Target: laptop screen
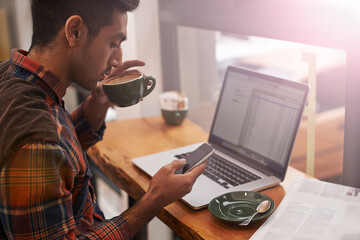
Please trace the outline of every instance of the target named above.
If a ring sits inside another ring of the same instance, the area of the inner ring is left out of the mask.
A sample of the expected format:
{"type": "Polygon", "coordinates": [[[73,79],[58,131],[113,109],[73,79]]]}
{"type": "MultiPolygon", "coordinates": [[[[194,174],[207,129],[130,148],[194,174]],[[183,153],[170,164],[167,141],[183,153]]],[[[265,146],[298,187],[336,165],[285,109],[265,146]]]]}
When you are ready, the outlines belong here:
{"type": "Polygon", "coordinates": [[[273,173],[274,171],[281,177],[285,174],[306,100],[308,91],[308,85],[281,79],[274,77],[230,66],[227,71],[212,127],[209,142],[229,151],[247,162],[250,161],[257,166],[263,167],[273,173]]]}

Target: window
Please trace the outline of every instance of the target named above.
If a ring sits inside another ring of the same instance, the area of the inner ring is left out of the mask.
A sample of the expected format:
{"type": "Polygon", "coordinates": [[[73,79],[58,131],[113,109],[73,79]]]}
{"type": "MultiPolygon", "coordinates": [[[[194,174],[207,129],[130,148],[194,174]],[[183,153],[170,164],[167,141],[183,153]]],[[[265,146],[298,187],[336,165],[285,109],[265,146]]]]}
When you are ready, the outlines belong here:
{"type": "Polygon", "coordinates": [[[163,78],[173,79],[173,83],[164,85],[165,90],[175,89],[187,92],[190,100],[189,119],[201,125],[205,130],[209,130],[226,66],[230,64],[254,69],[261,72],[278,76],[296,81],[308,81],[316,76],[315,98],[313,110],[316,114],[316,119],[311,120],[309,114],[305,115],[304,120],[299,130],[297,144],[294,148],[292,160],[293,166],[303,171],[306,169],[305,164],[295,162],[309,155],[307,135],[315,134],[315,143],[310,143],[315,149],[315,177],[326,180],[340,182],[342,177],[349,185],[358,186],[360,182],[359,178],[353,169],[359,169],[360,165],[356,160],[360,150],[354,143],[360,141],[358,122],[360,118],[359,106],[360,98],[355,90],[360,88],[357,77],[360,73],[355,66],[357,61],[356,53],[360,53],[359,47],[352,45],[352,39],[360,39],[352,29],[356,15],[351,7],[336,3],[326,4],[322,1],[307,2],[297,1],[291,3],[267,3],[261,4],[251,1],[236,1],[226,0],[222,2],[201,0],[194,3],[187,1],[178,2],[159,0],[162,48],[163,78]],[[344,164],[347,173],[342,175],[343,155],[346,148],[344,164]],[[307,132],[312,120],[315,131],[307,132]],[[345,125],[345,106],[348,119],[345,125]],[[326,168],[318,168],[319,164],[326,168]],[[322,18],[317,17],[321,13],[322,18]]]}

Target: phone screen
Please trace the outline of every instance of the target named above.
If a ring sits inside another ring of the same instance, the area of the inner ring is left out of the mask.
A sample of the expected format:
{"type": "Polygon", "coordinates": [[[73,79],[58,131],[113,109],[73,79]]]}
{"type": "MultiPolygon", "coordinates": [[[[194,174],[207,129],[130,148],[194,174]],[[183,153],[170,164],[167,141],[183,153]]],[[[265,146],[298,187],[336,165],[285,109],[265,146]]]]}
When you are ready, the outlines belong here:
{"type": "Polygon", "coordinates": [[[178,170],[177,173],[184,173],[189,170],[195,166],[200,164],[206,160],[206,159],[212,155],[213,151],[212,147],[209,145],[205,143],[204,143],[194,151],[188,156],[185,158],[187,162],[187,163],[183,168],[178,170]]]}

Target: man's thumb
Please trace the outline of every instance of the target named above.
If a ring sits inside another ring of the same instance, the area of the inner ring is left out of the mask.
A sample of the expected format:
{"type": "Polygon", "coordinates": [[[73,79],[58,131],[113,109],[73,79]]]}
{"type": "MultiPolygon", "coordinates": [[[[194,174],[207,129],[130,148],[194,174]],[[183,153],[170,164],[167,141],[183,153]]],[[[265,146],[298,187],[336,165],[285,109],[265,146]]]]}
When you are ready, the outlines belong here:
{"type": "Polygon", "coordinates": [[[179,169],[185,165],[186,164],[186,160],[184,159],[177,159],[179,160],[175,160],[170,164],[171,166],[174,170],[175,171],[179,169]]]}

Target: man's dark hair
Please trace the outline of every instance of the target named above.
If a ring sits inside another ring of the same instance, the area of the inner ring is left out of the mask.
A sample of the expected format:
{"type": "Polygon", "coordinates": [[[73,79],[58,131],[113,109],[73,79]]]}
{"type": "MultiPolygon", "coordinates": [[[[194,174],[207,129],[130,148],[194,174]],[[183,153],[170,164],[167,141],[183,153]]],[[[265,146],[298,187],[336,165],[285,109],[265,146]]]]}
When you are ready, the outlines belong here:
{"type": "Polygon", "coordinates": [[[88,40],[89,40],[96,36],[102,27],[111,25],[113,18],[113,12],[116,8],[122,12],[128,12],[134,10],[139,4],[139,0],[32,0],[31,5],[33,24],[33,32],[32,41],[30,49],[35,46],[42,46],[40,47],[48,46],[55,38],[61,28],[65,25],[66,21],[71,15],[80,15],[88,28],[88,40]]]}

